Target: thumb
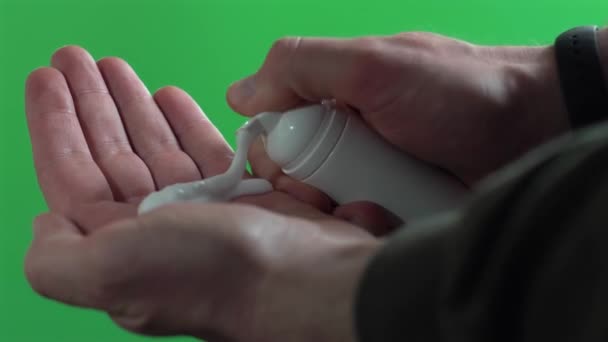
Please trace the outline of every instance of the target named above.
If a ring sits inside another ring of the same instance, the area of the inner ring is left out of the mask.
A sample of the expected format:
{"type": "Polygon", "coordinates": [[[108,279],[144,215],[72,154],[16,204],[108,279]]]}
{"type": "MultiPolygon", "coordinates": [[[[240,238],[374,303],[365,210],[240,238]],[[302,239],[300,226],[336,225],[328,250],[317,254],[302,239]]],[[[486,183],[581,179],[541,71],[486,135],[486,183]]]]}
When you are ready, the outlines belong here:
{"type": "Polygon", "coordinates": [[[298,38],[279,39],[271,48],[260,70],[255,74],[232,84],[227,91],[227,101],[234,111],[250,116],[265,111],[283,111],[308,102],[317,102],[327,99],[333,99],[361,110],[374,107],[374,102],[386,101],[385,92],[380,89],[392,75],[386,72],[385,40],[381,38],[362,38],[344,39],[322,38],[298,38]]]}
{"type": "Polygon", "coordinates": [[[78,297],[78,292],[74,289],[83,282],[81,269],[86,269],[81,252],[82,248],[82,242],[85,237],[81,230],[71,221],[65,217],[54,213],[48,213],[38,216],[34,221],[33,241],[27,253],[25,260],[25,275],[34,290],[44,296],[74,304],[85,304],[84,298],[78,297]]]}
{"type": "MultiPolygon", "coordinates": [[[[72,305],[93,308],[103,308],[111,304],[108,300],[99,298],[104,285],[98,282],[103,278],[99,276],[100,272],[109,269],[103,265],[107,264],[106,253],[99,253],[106,250],[104,246],[92,244],[81,228],[67,217],[53,213],[47,213],[37,217],[34,223],[34,238],[25,258],[25,275],[32,288],[43,296],[72,305]]],[[[115,227],[129,227],[135,224],[135,220],[126,220],[114,223],[115,227]]],[[[108,231],[112,228],[108,227],[108,231]]]]}
{"type": "Polygon", "coordinates": [[[333,213],[333,216],[347,221],[359,226],[375,236],[385,236],[390,234],[405,223],[403,220],[383,207],[371,202],[361,201],[357,202],[352,202],[336,207],[333,213]]]}
{"type": "Polygon", "coordinates": [[[37,246],[41,244],[45,244],[51,241],[64,241],[73,242],[82,240],[84,235],[80,228],[73,222],[66,217],[52,212],[48,212],[40,215],[35,218],[33,224],[33,245],[37,246]]]}

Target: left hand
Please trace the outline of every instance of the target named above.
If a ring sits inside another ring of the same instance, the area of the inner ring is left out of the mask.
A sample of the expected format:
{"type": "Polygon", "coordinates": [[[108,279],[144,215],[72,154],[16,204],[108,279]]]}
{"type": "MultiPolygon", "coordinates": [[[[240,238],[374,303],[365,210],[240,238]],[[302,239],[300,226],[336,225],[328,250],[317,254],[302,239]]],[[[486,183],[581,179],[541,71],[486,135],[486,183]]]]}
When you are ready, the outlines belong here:
{"type": "Polygon", "coordinates": [[[282,208],[309,214],[308,219],[270,212],[250,205],[232,204],[182,204],[161,208],[139,217],[115,222],[87,236],[73,223],[61,216],[50,214],[39,217],[35,225],[35,238],[27,258],[26,269],[29,280],[36,291],[43,295],[69,304],[103,310],[120,326],[131,331],[153,335],[190,335],[210,341],[328,341],[337,342],[354,341],[353,305],[357,283],[368,261],[380,242],[365,231],[351,224],[314,211],[307,205],[291,201],[287,195],[274,192],[275,199],[289,203],[282,208]]]}
{"type": "MultiPolygon", "coordinates": [[[[120,219],[135,217],[138,203],[149,193],[175,183],[195,181],[224,172],[233,158],[233,152],[220,133],[188,94],[176,87],[164,87],[152,95],[130,66],[123,60],[116,58],[105,58],[96,62],[88,52],[80,47],[69,46],[56,51],[51,60],[51,66],[38,69],[31,73],[26,84],[26,111],[38,181],[50,210],[65,216],[88,232],[120,219]]],[[[324,212],[364,225],[383,226],[375,223],[387,213],[376,206],[355,204],[335,208],[331,200],[320,191],[284,175],[256,145],[251,151],[250,160],[255,176],[269,179],[277,191],[283,192],[324,212]]]]}
{"type": "Polygon", "coordinates": [[[266,340],[271,336],[318,334],[338,341],[349,332],[351,289],[372,247],[379,243],[363,229],[334,218],[343,217],[362,226],[385,231],[397,223],[373,206],[356,204],[335,209],[328,198],[318,191],[287,177],[254,148],[250,156],[254,175],[271,179],[277,191],[260,196],[245,197],[237,200],[270,211],[239,205],[182,205],[170,207],[137,217],[136,206],[144,196],[169,184],[196,180],[223,172],[232,160],[232,152],[217,130],[188,95],[175,87],[163,88],[152,96],[130,67],[122,60],[110,58],[96,62],[84,49],[67,46],[54,54],[51,68],[36,69],[29,77],[26,90],[26,107],[38,179],[51,213],[40,216],[36,224],[35,237],[26,260],[26,272],[31,285],[41,294],[63,302],[107,311],[119,324],[132,330],[153,334],[188,334],[209,338],[219,335],[238,340],[244,333],[266,340]],[[343,327],[326,331],[339,321],[343,327]],[[285,329],[275,333],[270,328],[285,329]]]}

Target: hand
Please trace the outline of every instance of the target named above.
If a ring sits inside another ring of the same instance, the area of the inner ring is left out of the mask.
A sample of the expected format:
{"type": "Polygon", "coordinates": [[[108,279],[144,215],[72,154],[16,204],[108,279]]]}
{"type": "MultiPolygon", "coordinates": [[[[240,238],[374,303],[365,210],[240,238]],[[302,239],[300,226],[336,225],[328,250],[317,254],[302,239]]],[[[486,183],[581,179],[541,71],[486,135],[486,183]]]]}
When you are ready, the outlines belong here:
{"type": "Polygon", "coordinates": [[[428,33],[406,33],[393,36],[341,39],[285,38],[275,43],[259,71],[253,75],[232,85],[227,94],[228,100],[234,110],[245,115],[253,115],[262,111],[289,109],[301,104],[326,99],[335,99],[340,103],[356,109],[369,124],[389,141],[414,156],[448,170],[468,184],[472,184],[531,149],[569,129],[567,114],[561,96],[551,47],[484,47],[428,33]]]}
{"type": "Polygon", "coordinates": [[[380,243],[365,231],[348,223],[320,213],[302,202],[293,201],[288,195],[276,192],[265,198],[275,204],[275,211],[284,211],[288,215],[275,213],[248,205],[226,204],[184,204],[168,206],[138,217],[115,222],[86,235],[72,222],[62,216],[51,214],[40,216],[35,223],[35,238],[26,260],[26,274],[34,289],[44,296],[70,304],[106,311],[119,326],[134,332],[152,335],[190,335],[210,341],[329,341],[336,342],[355,341],[353,315],[356,286],[368,261],[380,243]],[[308,214],[307,220],[295,217],[293,213],[308,214]]]}
{"type": "MultiPolygon", "coordinates": [[[[226,171],[233,156],[230,147],[192,99],[185,92],[173,87],[162,88],[153,97],[128,64],[118,58],[106,58],[96,63],[88,52],[78,47],[66,47],[53,54],[51,68],[42,68],[33,72],[28,79],[26,89],[26,109],[33,149],[34,161],[40,186],[51,211],[65,215],[88,232],[118,219],[135,216],[138,203],[149,193],[174,183],[194,181],[226,171]]],[[[299,185],[293,192],[321,209],[328,210],[329,202],[321,194],[299,185]]]]}
{"type": "MultiPolygon", "coordinates": [[[[335,341],[350,340],[350,310],[353,288],[365,261],[378,243],[367,231],[327,215],[342,216],[340,208],[334,210],[328,198],[314,189],[285,177],[275,177],[275,185],[280,191],[237,199],[240,205],[187,205],[163,208],[143,216],[136,216],[136,207],[140,200],[152,191],[177,182],[192,181],[225,171],[232,158],[232,152],[219,133],[189,96],[177,88],[163,88],[152,97],[131,68],[121,59],[108,58],[96,63],[86,51],[77,47],[66,47],[54,54],[51,68],[36,69],[28,79],[26,89],[26,109],[38,179],[51,213],[41,215],[35,223],[35,237],[26,259],[26,274],[33,288],[43,295],[70,304],[106,310],[122,327],[149,334],[189,334],[209,338],[219,335],[242,340],[241,336],[276,336],[317,334],[335,341]],[[297,288],[302,289],[296,294],[290,292],[297,288]]],[[[363,227],[382,232],[395,225],[395,221],[382,221],[382,211],[360,211],[349,218],[363,227]]],[[[259,174],[276,175],[276,168],[265,159],[253,159],[252,164],[259,174]]]]}
{"type": "MultiPolygon", "coordinates": [[[[173,87],[166,87],[151,95],[132,69],[125,61],[117,58],[105,58],[96,63],[88,52],[78,47],[71,46],[59,50],[52,56],[52,67],[38,69],[29,76],[26,87],[26,111],[33,149],[34,161],[39,183],[49,208],[53,212],[64,215],[88,232],[120,219],[135,216],[138,203],[149,193],[174,183],[194,181],[223,172],[228,168],[233,156],[232,150],[198,106],[185,92],[173,87]]],[[[375,223],[386,213],[378,207],[358,205],[350,211],[334,207],[329,198],[313,188],[287,177],[277,176],[276,167],[265,159],[254,155],[250,162],[257,173],[273,179],[275,188],[324,212],[348,219],[362,226],[372,224],[376,228],[383,228],[375,223]]],[[[275,204],[267,200],[263,203],[269,208],[275,204]]]]}

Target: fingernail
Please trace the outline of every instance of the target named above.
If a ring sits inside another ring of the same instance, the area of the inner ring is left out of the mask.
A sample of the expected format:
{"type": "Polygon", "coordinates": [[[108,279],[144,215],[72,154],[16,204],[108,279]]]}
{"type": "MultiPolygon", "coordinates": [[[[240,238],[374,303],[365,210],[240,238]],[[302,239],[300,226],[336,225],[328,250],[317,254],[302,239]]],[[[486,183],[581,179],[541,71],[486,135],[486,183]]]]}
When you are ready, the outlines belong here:
{"type": "Polygon", "coordinates": [[[241,105],[248,101],[255,93],[255,84],[253,76],[251,76],[234,83],[230,88],[228,96],[229,97],[229,101],[236,105],[241,105]]]}

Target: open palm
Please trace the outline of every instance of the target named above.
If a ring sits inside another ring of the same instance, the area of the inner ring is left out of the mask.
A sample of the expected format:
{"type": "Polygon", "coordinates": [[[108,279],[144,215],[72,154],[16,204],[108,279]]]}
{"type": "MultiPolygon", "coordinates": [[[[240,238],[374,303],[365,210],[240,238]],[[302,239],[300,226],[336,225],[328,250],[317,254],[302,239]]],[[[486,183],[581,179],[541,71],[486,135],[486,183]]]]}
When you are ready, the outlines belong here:
{"type": "MultiPolygon", "coordinates": [[[[52,57],[51,66],[35,70],[28,79],[26,87],[26,110],[38,180],[50,210],[72,219],[87,232],[116,220],[136,215],[137,204],[149,193],[174,183],[194,181],[220,173],[226,170],[233,156],[232,150],[195,102],[182,90],[172,87],[166,87],[151,95],[131,67],[119,58],[106,58],[96,62],[88,52],[78,47],[70,46],[58,50],[52,57]]],[[[257,153],[258,161],[254,167],[259,176],[271,178],[277,187],[286,189],[292,196],[277,192],[243,200],[282,211],[307,216],[331,210],[331,201],[319,192],[281,176],[276,167],[264,160],[264,156],[257,153]]]]}

